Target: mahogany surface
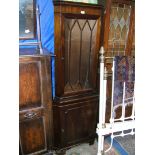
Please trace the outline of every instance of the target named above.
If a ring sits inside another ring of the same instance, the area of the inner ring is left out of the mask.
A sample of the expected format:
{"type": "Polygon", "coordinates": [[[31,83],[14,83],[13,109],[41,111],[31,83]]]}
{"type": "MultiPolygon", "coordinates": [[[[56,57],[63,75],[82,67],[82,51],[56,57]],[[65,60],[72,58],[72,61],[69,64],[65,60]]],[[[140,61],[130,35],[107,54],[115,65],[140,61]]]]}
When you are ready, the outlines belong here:
{"type": "Polygon", "coordinates": [[[97,83],[98,77],[98,53],[100,48],[101,38],[101,27],[103,6],[99,5],[94,5],[82,3],[64,2],[54,2],[55,29],[55,37],[56,71],[56,96],[54,100],[53,106],[54,122],[54,148],[59,149],[68,148],[76,144],[84,142],[91,142],[95,139],[98,111],[98,87],[97,83]]]}

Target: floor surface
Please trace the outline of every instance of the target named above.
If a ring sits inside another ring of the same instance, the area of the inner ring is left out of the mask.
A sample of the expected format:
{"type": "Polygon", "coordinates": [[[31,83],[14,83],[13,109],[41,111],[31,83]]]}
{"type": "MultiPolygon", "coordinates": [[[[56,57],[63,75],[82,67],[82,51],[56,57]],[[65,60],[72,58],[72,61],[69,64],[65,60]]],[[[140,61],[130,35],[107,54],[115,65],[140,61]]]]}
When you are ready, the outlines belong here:
{"type": "MultiPolygon", "coordinates": [[[[96,139],[93,145],[90,145],[87,143],[82,144],[71,148],[72,149],[67,150],[65,155],[96,155],[97,153],[97,141],[96,139]]],[[[129,135],[122,137],[118,137],[114,139],[118,141],[117,142],[126,150],[126,153],[127,151],[129,155],[135,155],[135,135],[131,136],[133,135],[129,135]]],[[[110,153],[106,153],[105,155],[111,155],[110,153]]],[[[55,152],[53,155],[57,155],[55,152]]],[[[61,154],[62,153],[58,154],[61,155],[61,154]]]]}

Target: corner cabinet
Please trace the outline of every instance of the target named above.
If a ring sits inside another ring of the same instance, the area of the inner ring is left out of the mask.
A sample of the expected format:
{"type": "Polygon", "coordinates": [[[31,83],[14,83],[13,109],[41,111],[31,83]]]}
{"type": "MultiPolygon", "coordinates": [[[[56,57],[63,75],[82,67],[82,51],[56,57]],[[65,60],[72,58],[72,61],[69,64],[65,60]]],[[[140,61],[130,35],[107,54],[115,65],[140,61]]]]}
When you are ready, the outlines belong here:
{"type": "Polygon", "coordinates": [[[54,127],[54,147],[57,149],[67,148],[79,143],[84,142],[93,142],[96,134],[97,117],[98,109],[98,100],[99,96],[98,92],[97,83],[98,53],[100,48],[102,9],[101,5],[94,5],[81,3],[69,2],[54,2],[55,31],[55,45],[56,63],[55,67],[56,77],[56,95],[54,99],[53,107],[54,127]]]}
{"type": "Polygon", "coordinates": [[[49,152],[50,149],[51,151],[52,143],[52,116],[51,89],[51,85],[50,62],[50,56],[38,55],[34,55],[30,56],[20,56],[19,59],[19,129],[20,133],[19,137],[20,145],[20,154],[22,155],[35,154],[35,155],[42,154],[49,152]]]}

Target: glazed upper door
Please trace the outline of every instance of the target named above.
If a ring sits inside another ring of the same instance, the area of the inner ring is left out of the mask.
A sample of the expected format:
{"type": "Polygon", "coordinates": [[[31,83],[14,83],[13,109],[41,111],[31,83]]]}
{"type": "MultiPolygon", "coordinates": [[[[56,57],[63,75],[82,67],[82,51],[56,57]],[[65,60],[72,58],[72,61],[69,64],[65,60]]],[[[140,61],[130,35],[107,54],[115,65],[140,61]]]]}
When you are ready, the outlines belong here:
{"type": "Polygon", "coordinates": [[[97,64],[97,55],[96,50],[97,50],[96,46],[98,25],[99,23],[98,18],[81,18],[76,17],[64,16],[64,28],[65,34],[64,47],[65,45],[64,54],[64,71],[65,69],[64,76],[64,80],[65,78],[64,85],[64,93],[78,92],[80,91],[87,90],[91,90],[96,88],[96,76],[97,70],[96,72],[97,64]]]}
{"type": "Polygon", "coordinates": [[[19,126],[20,136],[21,155],[25,155],[33,153],[37,154],[46,152],[50,149],[51,141],[51,135],[52,131],[50,127],[51,125],[51,93],[50,70],[50,57],[36,56],[25,56],[21,57],[20,56],[19,73],[19,109],[20,119],[19,126]]]}
{"type": "Polygon", "coordinates": [[[104,29],[104,46],[105,50],[109,56],[116,55],[131,55],[134,50],[134,42],[134,1],[130,0],[107,0],[105,15],[105,19],[104,22],[105,22],[104,29]]]}
{"type": "MultiPolygon", "coordinates": [[[[98,53],[100,47],[101,15],[101,8],[81,7],[83,8],[77,7],[70,7],[70,9],[66,6],[62,7],[59,13],[57,13],[57,8],[55,5],[55,20],[56,26],[61,26],[60,32],[61,30],[60,40],[55,40],[57,47],[61,50],[55,52],[57,56],[56,61],[56,96],[64,96],[73,94],[77,94],[83,92],[96,92],[97,69],[98,53]],[[59,21],[61,21],[61,25],[58,25],[59,21]],[[56,43],[59,41],[59,44],[56,43]],[[60,16],[61,13],[61,18],[60,16]]],[[[58,31],[58,27],[55,27],[55,33],[59,38],[58,31]]]]}

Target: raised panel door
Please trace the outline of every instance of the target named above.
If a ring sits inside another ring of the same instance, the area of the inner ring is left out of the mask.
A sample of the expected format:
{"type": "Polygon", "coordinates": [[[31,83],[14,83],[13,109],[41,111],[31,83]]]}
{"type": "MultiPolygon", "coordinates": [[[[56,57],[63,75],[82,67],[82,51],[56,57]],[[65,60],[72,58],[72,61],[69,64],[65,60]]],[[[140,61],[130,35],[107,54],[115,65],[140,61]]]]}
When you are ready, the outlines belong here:
{"type": "Polygon", "coordinates": [[[72,145],[83,140],[90,139],[90,138],[94,138],[95,133],[94,132],[96,128],[97,115],[97,109],[96,102],[98,101],[94,100],[96,101],[90,101],[86,102],[82,105],[79,104],[78,106],[74,107],[70,106],[65,112],[64,114],[65,122],[65,137],[67,144],[68,145],[72,145]]]}
{"type": "Polygon", "coordinates": [[[65,106],[60,106],[54,105],[54,115],[55,119],[54,120],[55,128],[54,133],[55,131],[54,143],[56,148],[64,148],[69,147],[78,143],[85,142],[87,141],[88,142],[92,141],[95,137],[96,133],[94,132],[96,131],[98,106],[98,99],[95,95],[91,100],[87,98],[84,99],[86,100],[85,102],[83,97],[81,100],[79,99],[75,102],[70,103],[68,100],[68,103],[67,101],[65,106]]]}

